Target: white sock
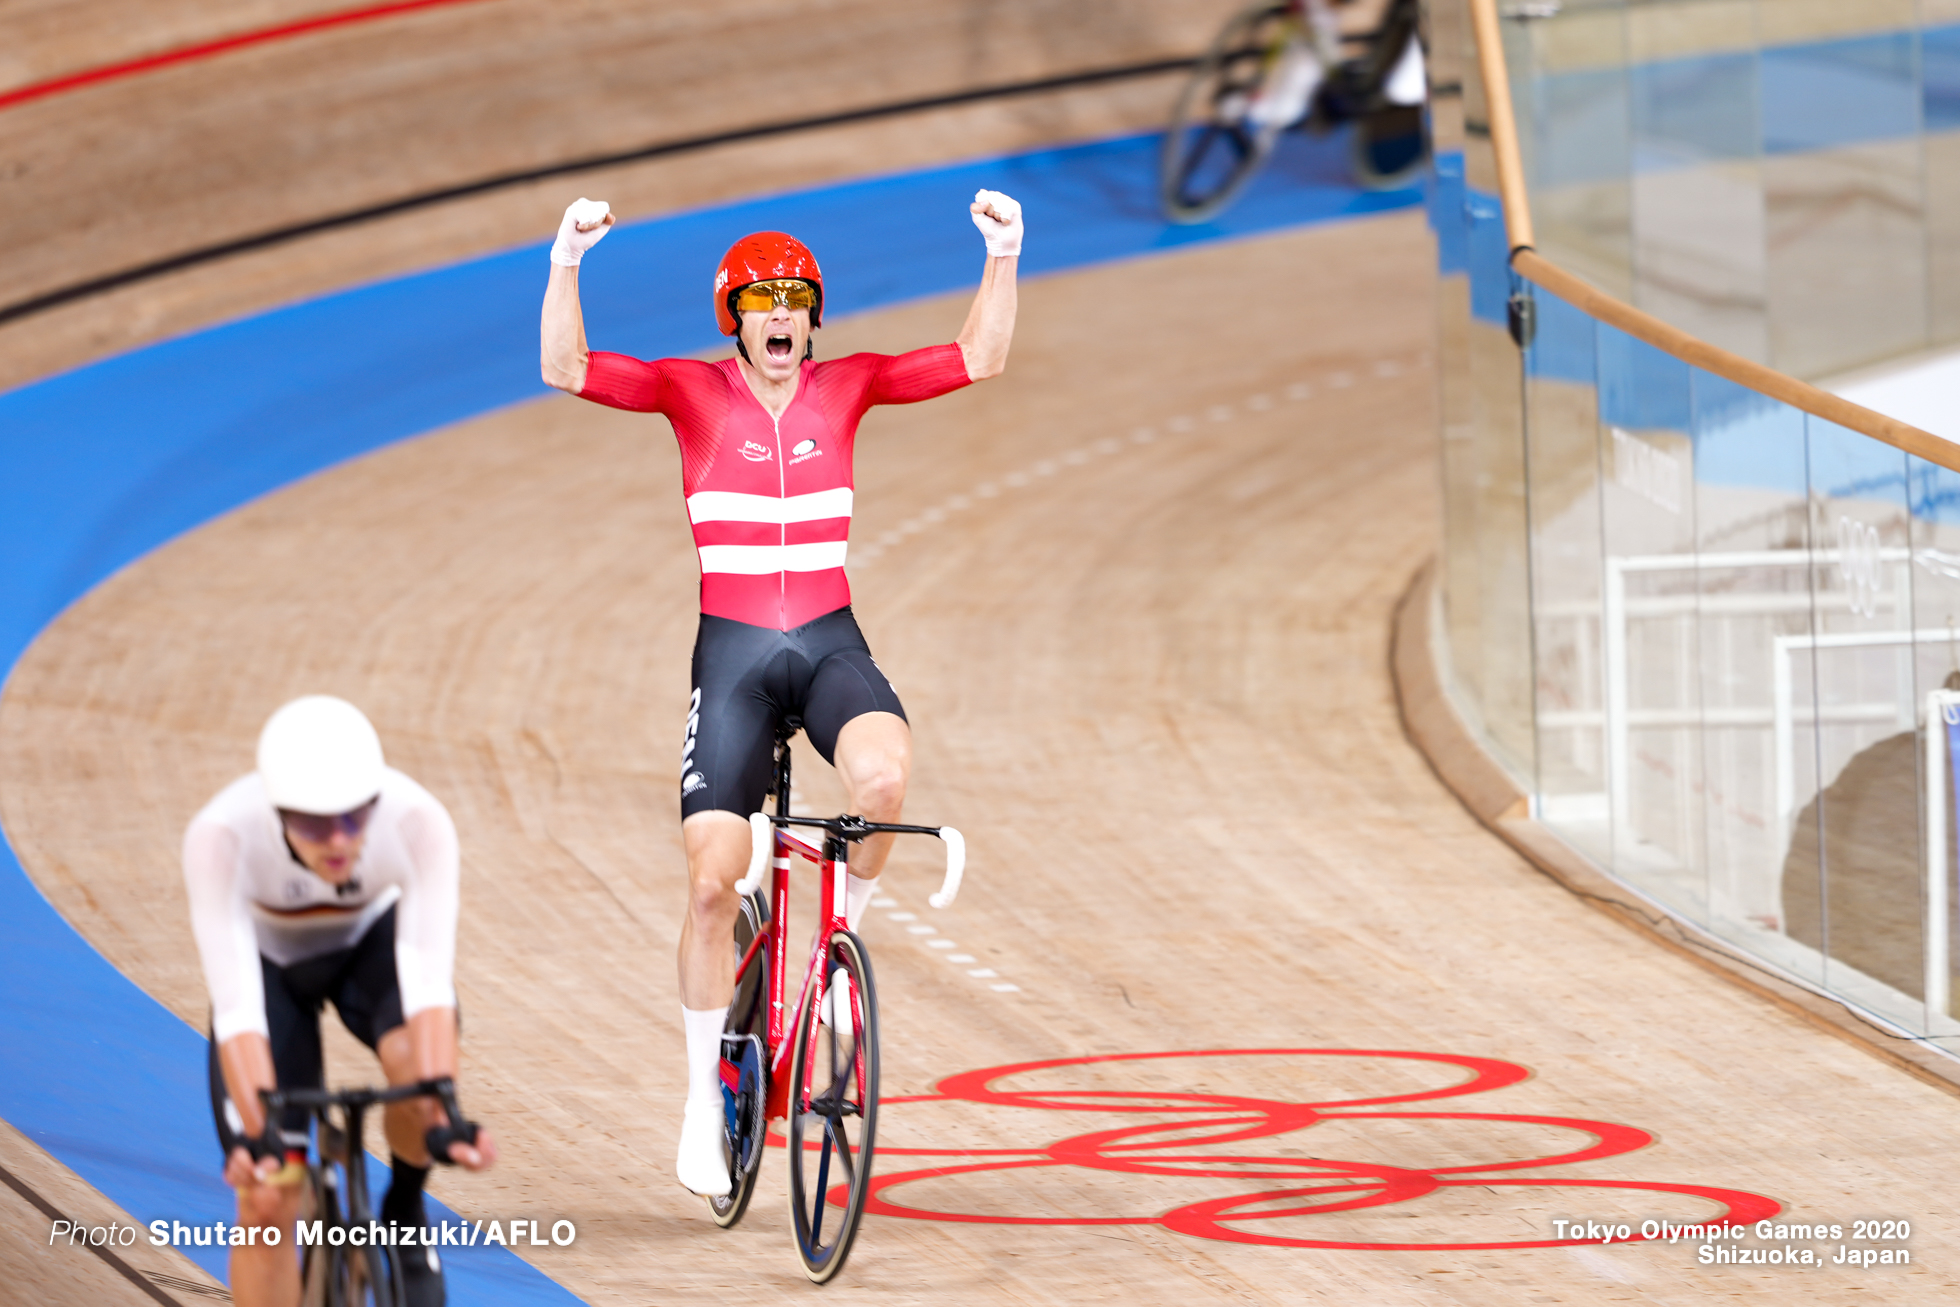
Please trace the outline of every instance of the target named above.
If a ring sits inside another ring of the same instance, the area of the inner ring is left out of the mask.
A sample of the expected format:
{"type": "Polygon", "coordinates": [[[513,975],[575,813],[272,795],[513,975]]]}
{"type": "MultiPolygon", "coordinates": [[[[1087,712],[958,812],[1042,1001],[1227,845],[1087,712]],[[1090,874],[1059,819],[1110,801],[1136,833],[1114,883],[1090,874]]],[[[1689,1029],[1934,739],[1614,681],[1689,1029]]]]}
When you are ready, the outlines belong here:
{"type": "Polygon", "coordinates": [[[847,894],[846,917],[848,927],[855,933],[865,911],[877,891],[878,879],[861,879],[855,875],[847,873],[847,894]]]}
{"type": "Polygon", "coordinates": [[[687,1106],[692,1109],[722,1110],[720,1071],[720,1042],[728,1011],[726,1006],[710,1010],[695,1010],[683,1006],[688,1065],[688,1085],[687,1106]]]}

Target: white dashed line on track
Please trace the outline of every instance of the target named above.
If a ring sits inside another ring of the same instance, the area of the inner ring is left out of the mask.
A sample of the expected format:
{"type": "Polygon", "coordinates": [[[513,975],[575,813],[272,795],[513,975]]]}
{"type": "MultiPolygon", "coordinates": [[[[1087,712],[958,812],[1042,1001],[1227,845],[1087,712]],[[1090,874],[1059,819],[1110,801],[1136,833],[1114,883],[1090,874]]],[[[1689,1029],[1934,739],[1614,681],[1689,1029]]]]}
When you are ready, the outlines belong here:
{"type": "MultiPolygon", "coordinates": [[[[900,901],[888,895],[882,895],[872,901],[872,906],[884,910],[886,920],[903,926],[907,933],[920,938],[927,948],[935,950],[954,950],[959,947],[956,942],[939,935],[936,927],[918,921],[918,914],[904,909],[900,901]]],[[[973,954],[962,952],[942,952],[938,955],[949,963],[969,967],[977,961],[973,954]]],[[[966,971],[969,977],[978,980],[993,980],[1000,974],[995,968],[980,967],[966,971]]],[[[1000,993],[1019,992],[1019,987],[1010,983],[989,985],[991,991],[1000,993]]]]}
{"type": "MultiPolygon", "coordinates": [[[[1005,473],[995,481],[984,481],[902,522],[851,554],[850,561],[855,567],[872,563],[893,547],[945,519],[948,514],[969,509],[975,500],[995,499],[1006,489],[1020,489],[1040,478],[1054,476],[1068,468],[1086,465],[1098,457],[1110,457],[1123,451],[1124,441],[1107,436],[1090,444],[1042,459],[1025,468],[1005,473]]],[[[1325,374],[1319,381],[1333,389],[1348,388],[1369,377],[1386,380],[1403,375],[1410,364],[1398,359],[1375,360],[1366,376],[1344,369],[1325,374]]],[[[1172,435],[1192,432],[1200,427],[1199,419],[1186,413],[1167,418],[1162,425],[1172,435]]],[[[1205,409],[1204,416],[1210,423],[1227,423],[1241,416],[1232,404],[1212,404],[1205,409]]],[[[1245,397],[1244,408],[1254,413],[1268,413],[1276,404],[1273,395],[1261,391],[1245,397]]],[[[1313,382],[1299,381],[1287,385],[1282,393],[1287,400],[1300,401],[1313,397],[1313,382]]],[[[1146,426],[1131,430],[1130,445],[1149,445],[1159,440],[1158,428],[1146,426]]],[[[1418,368],[1428,363],[1424,354],[1411,361],[1418,368]]]]}

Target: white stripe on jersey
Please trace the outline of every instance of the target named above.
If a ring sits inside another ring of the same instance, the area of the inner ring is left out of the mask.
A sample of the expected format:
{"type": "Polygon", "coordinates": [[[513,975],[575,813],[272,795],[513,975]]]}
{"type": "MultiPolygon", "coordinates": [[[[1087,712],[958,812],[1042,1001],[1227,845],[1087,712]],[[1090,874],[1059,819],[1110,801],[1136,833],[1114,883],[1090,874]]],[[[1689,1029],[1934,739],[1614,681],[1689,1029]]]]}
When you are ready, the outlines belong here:
{"type": "MultiPolygon", "coordinates": [[[[853,493],[851,487],[838,487],[818,492],[787,496],[775,496],[723,491],[700,491],[685,499],[691,522],[731,521],[782,525],[791,523],[852,517],[853,493]]],[[[773,567],[764,571],[781,570],[773,567]]]]}
{"type": "Polygon", "coordinates": [[[828,541],[781,546],[771,545],[704,545],[698,547],[703,573],[763,575],[781,572],[818,572],[845,566],[848,541],[828,541]]]}

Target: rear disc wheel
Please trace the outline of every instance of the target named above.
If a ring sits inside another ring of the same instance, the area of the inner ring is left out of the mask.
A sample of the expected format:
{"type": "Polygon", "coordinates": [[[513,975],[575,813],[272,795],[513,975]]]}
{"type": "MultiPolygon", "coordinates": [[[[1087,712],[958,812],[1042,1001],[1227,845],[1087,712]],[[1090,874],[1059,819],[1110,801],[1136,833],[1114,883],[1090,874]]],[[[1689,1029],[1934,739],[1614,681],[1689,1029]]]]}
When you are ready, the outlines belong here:
{"type": "MultiPolygon", "coordinates": [[[[707,1198],[713,1219],[722,1228],[732,1227],[741,1220],[756,1188],[767,1129],[766,1112],[768,1067],[765,1055],[759,1068],[760,1083],[752,1089],[761,1099],[753,1103],[737,1102],[737,1115],[745,1133],[754,1131],[752,1139],[731,1134],[728,1140],[731,1189],[729,1194],[707,1198]],[[748,1164],[743,1166],[742,1153],[748,1151],[748,1164]]],[[[766,1048],[768,999],[771,989],[767,982],[767,947],[759,951],[748,971],[739,977],[725,1026],[725,1034],[758,1037],[766,1048]]],[[[744,899],[736,922],[734,946],[738,963],[754,939],[766,926],[769,914],[766,901],[760,893],[744,899]]]]}

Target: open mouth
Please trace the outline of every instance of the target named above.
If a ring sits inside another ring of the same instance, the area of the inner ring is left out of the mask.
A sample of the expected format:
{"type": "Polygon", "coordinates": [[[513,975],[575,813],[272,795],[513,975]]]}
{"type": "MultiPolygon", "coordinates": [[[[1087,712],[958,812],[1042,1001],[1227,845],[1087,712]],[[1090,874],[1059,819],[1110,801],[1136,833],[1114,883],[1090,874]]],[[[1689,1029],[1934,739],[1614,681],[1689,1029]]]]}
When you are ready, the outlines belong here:
{"type": "Polygon", "coordinates": [[[766,350],[771,359],[786,359],[790,356],[792,348],[792,341],[790,336],[786,334],[772,334],[767,337],[766,344],[766,350]]]}

